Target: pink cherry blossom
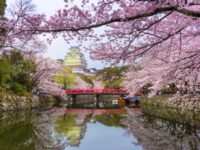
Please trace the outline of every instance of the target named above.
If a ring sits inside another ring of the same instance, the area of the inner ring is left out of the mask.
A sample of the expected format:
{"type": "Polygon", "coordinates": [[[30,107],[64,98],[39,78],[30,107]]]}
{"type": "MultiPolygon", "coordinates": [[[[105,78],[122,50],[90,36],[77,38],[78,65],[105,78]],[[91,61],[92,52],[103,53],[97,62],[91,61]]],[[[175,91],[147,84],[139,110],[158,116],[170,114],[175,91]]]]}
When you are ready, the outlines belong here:
{"type": "Polygon", "coordinates": [[[131,0],[100,0],[94,1],[82,0],[82,4],[78,5],[75,0],[65,0],[66,6],[64,9],[58,10],[56,14],[48,18],[43,14],[38,14],[31,11],[33,6],[29,0],[21,1],[18,4],[16,9],[10,9],[10,14],[6,20],[0,20],[1,27],[6,29],[6,35],[1,36],[0,40],[8,45],[12,45],[18,41],[23,41],[31,39],[40,34],[50,33],[52,36],[51,40],[62,34],[66,41],[76,38],[80,41],[90,40],[92,44],[87,48],[90,52],[92,58],[109,62],[116,64],[123,62],[130,66],[140,66],[141,70],[136,71],[130,70],[125,76],[125,83],[130,91],[134,92],[136,88],[139,88],[146,83],[153,83],[152,90],[158,90],[171,82],[176,83],[180,81],[185,81],[195,89],[200,81],[200,44],[199,40],[200,32],[200,2],[193,0],[131,0]]]}

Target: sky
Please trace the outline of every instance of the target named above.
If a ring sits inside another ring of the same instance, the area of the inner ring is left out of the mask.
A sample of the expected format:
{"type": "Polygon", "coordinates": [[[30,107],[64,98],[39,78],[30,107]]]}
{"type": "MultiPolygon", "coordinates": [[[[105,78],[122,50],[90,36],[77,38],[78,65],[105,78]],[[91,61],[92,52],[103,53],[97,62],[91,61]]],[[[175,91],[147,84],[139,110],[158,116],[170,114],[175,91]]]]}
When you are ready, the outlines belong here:
{"type": "MultiPolygon", "coordinates": [[[[99,69],[104,67],[105,65],[106,64],[99,62],[101,61],[94,61],[90,59],[89,54],[88,52],[85,52],[83,47],[82,48],[78,42],[79,41],[71,41],[70,44],[67,44],[65,40],[61,36],[51,42],[51,45],[47,45],[47,49],[45,53],[44,54],[45,57],[49,57],[55,59],[64,59],[64,58],[71,46],[80,46],[80,48],[82,52],[85,56],[87,61],[88,67],[89,68],[95,68],[99,69]]],[[[54,14],[58,9],[64,8],[64,0],[32,0],[32,1],[36,6],[36,11],[39,13],[44,13],[48,16],[50,16],[54,14]]],[[[16,2],[16,0],[7,0],[7,7],[8,7],[16,2]]],[[[90,43],[84,43],[83,46],[87,46],[90,43]]]]}

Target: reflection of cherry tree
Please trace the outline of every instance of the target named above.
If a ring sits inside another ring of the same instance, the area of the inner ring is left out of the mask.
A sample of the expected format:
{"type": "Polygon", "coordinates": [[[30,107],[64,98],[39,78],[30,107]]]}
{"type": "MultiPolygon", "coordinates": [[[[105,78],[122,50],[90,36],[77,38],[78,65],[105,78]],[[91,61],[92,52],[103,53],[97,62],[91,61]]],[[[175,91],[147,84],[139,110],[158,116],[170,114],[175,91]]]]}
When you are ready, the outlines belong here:
{"type": "Polygon", "coordinates": [[[43,111],[40,115],[40,117],[38,117],[38,113],[37,111],[37,116],[35,111],[19,111],[14,113],[12,112],[6,112],[2,114],[1,114],[0,118],[1,122],[0,131],[0,148],[5,150],[12,149],[27,149],[48,150],[46,149],[51,150],[57,149],[58,150],[64,149],[64,145],[61,141],[63,140],[59,137],[54,136],[54,138],[52,138],[53,131],[52,128],[54,122],[55,116],[59,115],[58,114],[54,113],[51,112],[53,111],[43,111]],[[12,140],[12,142],[9,141],[12,140]]]}
{"type": "Polygon", "coordinates": [[[195,149],[199,149],[200,147],[199,141],[198,128],[189,124],[179,123],[181,122],[172,121],[159,117],[158,117],[151,115],[145,114],[143,115],[135,112],[132,109],[129,113],[128,118],[125,123],[127,125],[128,129],[127,133],[132,134],[138,139],[138,143],[133,143],[136,145],[140,145],[142,146],[144,150],[158,150],[162,149],[177,150],[177,149],[184,150],[192,149],[192,147],[195,149]]]}
{"type": "Polygon", "coordinates": [[[55,123],[55,119],[60,115],[64,113],[60,113],[56,112],[56,113],[51,110],[51,111],[42,112],[39,118],[34,118],[32,121],[32,122],[34,126],[33,130],[34,134],[34,139],[33,139],[36,144],[36,149],[40,150],[47,149],[53,150],[56,149],[60,150],[65,148],[64,147],[66,143],[65,139],[61,138],[63,137],[56,136],[53,129],[51,128],[53,127],[55,123]],[[52,136],[53,135],[55,136],[52,136]]]}

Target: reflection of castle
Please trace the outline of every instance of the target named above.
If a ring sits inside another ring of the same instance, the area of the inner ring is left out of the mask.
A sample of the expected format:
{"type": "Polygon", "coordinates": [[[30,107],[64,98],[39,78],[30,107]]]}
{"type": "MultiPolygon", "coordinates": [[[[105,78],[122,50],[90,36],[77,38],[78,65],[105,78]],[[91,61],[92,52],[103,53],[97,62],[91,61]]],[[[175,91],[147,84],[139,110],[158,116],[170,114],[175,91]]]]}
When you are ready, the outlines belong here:
{"type": "Polygon", "coordinates": [[[64,60],[59,59],[58,62],[62,63],[65,66],[71,67],[72,68],[74,73],[88,75],[94,75],[97,70],[95,68],[87,69],[87,64],[86,60],[84,56],[81,52],[79,47],[74,47],[76,46],[72,47],[71,47],[64,60]]]}
{"type": "MultiPolygon", "coordinates": [[[[70,147],[79,147],[81,144],[81,142],[86,134],[87,131],[91,129],[91,127],[87,125],[89,124],[88,123],[92,124],[91,123],[95,124],[97,122],[101,123],[104,130],[103,126],[114,127],[120,127],[124,128],[125,126],[121,123],[122,119],[125,119],[124,113],[126,113],[126,112],[119,110],[107,110],[81,109],[68,109],[70,110],[66,110],[66,112],[63,116],[59,116],[57,120],[56,119],[55,129],[56,133],[59,136],[67,138],[67,142],[68,148],[65,149],[70,149],[70,147]]],[[[100,132],[104,131],[103,130],[101,131],[96,131],[96,133],[100,132]]]]}
{"type": "Polygon", "coordinates": [[[67,142],[69,146],[78,147],[80,144],[82,139],[83,139],[86,132],[86,115],[79,115],[79,116],[75,114],[67,113],[63,115],[65,116],[60,116],[56,122],[56,124],[55,129],[58,134],[58,135],[65,136],[67,138],[67,142]]]}

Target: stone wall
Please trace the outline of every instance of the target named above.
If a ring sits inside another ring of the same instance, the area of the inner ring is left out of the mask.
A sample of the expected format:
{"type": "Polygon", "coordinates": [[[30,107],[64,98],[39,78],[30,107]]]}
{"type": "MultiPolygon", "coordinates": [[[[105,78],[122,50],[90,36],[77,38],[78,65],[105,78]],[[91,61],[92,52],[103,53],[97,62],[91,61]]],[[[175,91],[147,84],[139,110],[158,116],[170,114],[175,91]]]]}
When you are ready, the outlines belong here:
{"type": "Polygon", "coordinates": [[[176,107],[177,108],[182,110],[183,111],[188,111],[188,110],[192,111],[196,111],[200,112],[200,95],[191,96],[187,95],[184,95],[182,96],[169,98],[169,105],[172,106],[176,107]]]}
{"type": "Polygon", "coordinates": [[[168,107],[178,109],[181,111],[191,111],[200,112],[200,95],[193,96],[185,95],[183,96],[166,97],[164,96],[156,96],[149,98],[145,97],[141,102],[141,104],[147,105],[151,105],[164,107],[168,107]]]}
{"type": "Polygon", "coordinates": [[[21,96],[11,95],[3,93],[0,93],[0,111],[6,111],[17,110],[21,110],[37,108],[50,108],[56,105],[58,100],[50,96],[48,97],[29,96],[21,96]]]}
{"type": "Polygon", "coordinates": [[[0,94],[0,111],[18,110],[26,109],[30,109],[39,107],[40,105],[40,101],[38,97],[36,96],[20,96],[12,95],[1,93],[0,94]]]}

